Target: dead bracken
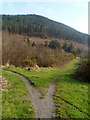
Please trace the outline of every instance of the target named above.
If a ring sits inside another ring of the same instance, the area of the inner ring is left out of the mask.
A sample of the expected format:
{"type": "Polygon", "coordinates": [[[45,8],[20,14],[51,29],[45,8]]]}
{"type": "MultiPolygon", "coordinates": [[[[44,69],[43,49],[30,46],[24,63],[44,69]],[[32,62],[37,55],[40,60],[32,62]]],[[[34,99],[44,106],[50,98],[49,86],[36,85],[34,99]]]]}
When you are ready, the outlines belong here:
{"type": "Polygon", "coordinates": [[[0,76],[0,91],[8,91],[7,88],[8,86],[8,82],[4,77],[0,76]]]}

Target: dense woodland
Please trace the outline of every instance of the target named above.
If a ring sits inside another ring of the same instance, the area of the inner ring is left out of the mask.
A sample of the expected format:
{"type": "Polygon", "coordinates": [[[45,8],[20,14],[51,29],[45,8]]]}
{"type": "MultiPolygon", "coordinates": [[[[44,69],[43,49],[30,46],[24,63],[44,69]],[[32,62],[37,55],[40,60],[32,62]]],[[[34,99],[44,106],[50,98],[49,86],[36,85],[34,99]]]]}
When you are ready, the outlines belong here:
{"type": "Polygon", "coordinates": [[[14,33],[22,34],[24,35],[37,37],[44,38],[58,38],[66,40],[71,40],[84,44],[89,44],[90,46],[90,42],[88,40],[89,36],[86,34],[81,33],[70,27],[61,23],[56,22],[44,17],[37,15],[2,15],[2,29],[5,30],[7,29],[9,32],[14,33]]]}

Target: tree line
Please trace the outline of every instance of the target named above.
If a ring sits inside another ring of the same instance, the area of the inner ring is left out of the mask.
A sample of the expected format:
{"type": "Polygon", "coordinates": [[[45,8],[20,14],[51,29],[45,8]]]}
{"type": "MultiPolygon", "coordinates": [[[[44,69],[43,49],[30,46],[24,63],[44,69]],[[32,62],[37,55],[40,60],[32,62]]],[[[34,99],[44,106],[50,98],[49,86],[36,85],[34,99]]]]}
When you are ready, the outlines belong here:
{"type": "MultiPolygon", "coordinates": [[[[80,55],[82,51],[78,48],[75,48],[73,44],[72,43],[70,44],[66,43],[68,42],[63,42],[65,43],[61,46],[60,42],[59,41],[55,39],[56,40],[51,40],[50,42],[46,41],[45,40],[44,44],[41,44],[41,47],[45,46],[46,47],[50,48],[51,49],[55,49],[53,50],[58,49],[63,49],[65,52],[74,54],[75,55],[80,55]]],[[[24,41],[26,42],[28,46],[35,47],[37,47],[37,44],[33,41],[32,43],[28,38],[24,41]]]]}
{"type": "Polygon", "coordinates": [[[3,30],[7,30],[12,33],[14,34],[16,33],[25,35],[33,37],[48,38],[58,38],[66,40],[71,40],[84,44],[89,44],[90,42],[88,42],[88,38],[90,38],[90,36],[77,31],[74,29],[68,26],[58,22],[56,22],[47,18],[37,15],[2,15],[2,28],[3,30]]]}

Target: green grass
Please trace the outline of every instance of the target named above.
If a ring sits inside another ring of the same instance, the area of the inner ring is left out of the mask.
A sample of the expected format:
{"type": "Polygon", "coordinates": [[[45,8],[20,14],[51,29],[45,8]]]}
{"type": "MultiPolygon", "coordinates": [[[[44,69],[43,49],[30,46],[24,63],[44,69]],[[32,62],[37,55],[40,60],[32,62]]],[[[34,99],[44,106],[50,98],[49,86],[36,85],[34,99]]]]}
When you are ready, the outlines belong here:
{"type": "Polygon", "coordinates": [[[70,118],[89,118],[90,120],[90,116],[86,115],[89,114],[88,111],[88,88],[89,84],[87,83],[76,80],[72,77],[72,75],[75,70],[78,66],[78,61],[74,61],[72,62],[65,67],[65,68],[61,70],[60,75],[61,75],[57,82],[56,87],[55,94],[54,92],[54,97],[56,108],[57,117],[70,118]]]}
{"type": "Polygon", "coordinates": [[[30,70],[32,71],[25,70],[25,68],[16,67],[12,66],[7,67],[3,68],[6,70],[10,70],[11,71],[16,72],[24,76],[29,79],[31,83],[33,86],[34,87],[39,88],[41,93],[41,95],[40,99],[43,99],[46,93],[44,88],[49,86],[49,83],[53,82],[55,78],[59,75],[59,69],[57,68],[53,68],[47,69],[49,68],[43,68],[43,67],[36,70],[30,70]]]}
{"type": "Polygon", "coordinates": [[[55,92],[53,97],[54,97],[56,108],[56,117],[67,118],[88,118],[90,119],[88,111],[88,87],[90,84],[88,83],[82,82],[73,78],[72,75],[76,70],[79,66],[80,61],[79,59],[75,59],[68,64],[61,68],[53,68],[49,69],[45,68],[40,68],[36,70],[28,71],[24,69],[26,68],[21,68],[17,67],[17,68],[12,66],[8,67],[5,67],[4,69],[16,72],[21,74],[28,78],[35,87],[42,88],[42,95],[41,99],[43,99],[43,97],[45,94],[43,89],[45,88],[43,87],[48,87],[49,83],[55,81],[53,80],[57,77],[58,78],[56,82],[56,87],[55,92]]]}
{"type": "Polygon", "coordinates": [[[41,88],[46,86],[51,82],[55,79],[53,78],[56,78],[59,74],[59,69],[57,68],[49,68],[51,69],[45,68],[40,68],[36,70],[33,70],[29,71],[24,69],[26,68],[22,68],[10,66],[5,68],[4,69],[16,72],[22,75],[23,75],[29,79],[33,86],[41,88]]]}
{"type": "Polygon", "coordinates": [[[32,107],[30,106],[31,102],[28,98],[29,94],[28,95],[28,91],[23,81],[17,76],[13,74],[5,72],[4,70],[3,72],[3,76],[7,79],[9,84],[8,85],[7,91],[4,91],[2,94],[2,118],[30,118],[34,117],[34,113],[32,107]]]}

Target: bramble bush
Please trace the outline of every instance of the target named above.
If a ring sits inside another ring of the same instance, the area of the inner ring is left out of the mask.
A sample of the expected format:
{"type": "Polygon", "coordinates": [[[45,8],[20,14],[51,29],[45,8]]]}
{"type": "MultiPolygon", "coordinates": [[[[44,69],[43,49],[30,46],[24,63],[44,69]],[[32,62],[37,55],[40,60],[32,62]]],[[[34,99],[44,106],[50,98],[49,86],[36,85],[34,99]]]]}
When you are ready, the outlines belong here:
{"type": "Polygon", "coordinates": [[[80,80],[85,82],[89,82],[90,84],[90,76],[89,78],[90,74],[90,58],[83,58],[81,61],[79,68],[74,74],[75,77],[80,80]]]}

